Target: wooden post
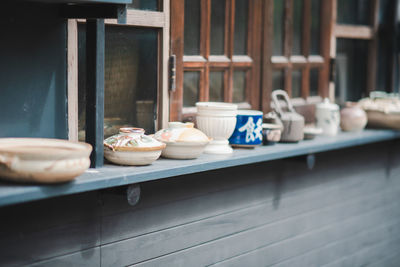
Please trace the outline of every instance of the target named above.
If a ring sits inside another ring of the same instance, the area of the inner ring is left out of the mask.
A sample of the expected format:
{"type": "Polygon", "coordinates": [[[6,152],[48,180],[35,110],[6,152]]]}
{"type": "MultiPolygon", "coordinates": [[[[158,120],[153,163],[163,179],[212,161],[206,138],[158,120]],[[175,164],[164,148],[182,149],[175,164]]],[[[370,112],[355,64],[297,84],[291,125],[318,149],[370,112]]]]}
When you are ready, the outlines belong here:
{"type": "Polygon", "coordinates": [[[105,32],[104,19],[87,19],[86,28],[86,54],[87,68],[86,72],[87,77],[86,96],[86,142],[90,143],[93,147],[93,151],[91,155],[91,167],[99,167],[103,166],[103,147],[104,131],[103,127],[104,121],[104,63],[105,41],[105,32]]]}

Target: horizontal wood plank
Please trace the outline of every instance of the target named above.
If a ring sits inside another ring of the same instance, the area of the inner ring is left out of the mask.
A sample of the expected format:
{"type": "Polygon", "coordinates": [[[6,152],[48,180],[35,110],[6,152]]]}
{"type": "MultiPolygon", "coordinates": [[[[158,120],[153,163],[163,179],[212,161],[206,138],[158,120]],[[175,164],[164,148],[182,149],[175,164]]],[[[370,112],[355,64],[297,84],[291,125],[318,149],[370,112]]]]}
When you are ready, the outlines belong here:
{"type": "Polygon", "coordinates": [[[367,26],[351,25],[346,25],[337,24],[334,28],[334,34],[337,38],[341,38],[360,39],[371,40],[374,36],[374,32],[372,27],[367,26]]]}

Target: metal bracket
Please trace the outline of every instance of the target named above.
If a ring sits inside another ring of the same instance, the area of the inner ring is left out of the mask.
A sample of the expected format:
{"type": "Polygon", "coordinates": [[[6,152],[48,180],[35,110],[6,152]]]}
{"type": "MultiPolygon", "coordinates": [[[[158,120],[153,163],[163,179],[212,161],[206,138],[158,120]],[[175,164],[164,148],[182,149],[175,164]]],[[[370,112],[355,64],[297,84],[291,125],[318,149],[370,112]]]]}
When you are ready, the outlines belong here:
{"type": "Polygon", "coordinates": [[[176,55],[171,55],[170,58],[169,63],[170,71],[170,80],[169,89],[171,92],[175,92],[176,88],[176,55]]]}
{"type": "Polygon", "coordinates": [[[127,200],[129,205],[134,206],[139,202],[141,194],[141,189],[139,184],[132,184],[127,187],[126,192],[127,200]]]}

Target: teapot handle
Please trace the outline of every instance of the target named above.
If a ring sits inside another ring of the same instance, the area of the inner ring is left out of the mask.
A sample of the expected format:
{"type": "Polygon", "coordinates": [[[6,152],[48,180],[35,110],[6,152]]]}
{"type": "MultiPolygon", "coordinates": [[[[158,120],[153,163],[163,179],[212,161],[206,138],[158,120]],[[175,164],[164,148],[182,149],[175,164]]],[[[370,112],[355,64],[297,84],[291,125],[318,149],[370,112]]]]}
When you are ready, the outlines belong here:
{"type": "Polygon", "coordinates": [[[276,110],[279,115],[282,115],[283,113],[282,109],[279,102],[278,96],[280,96],[283,98],[287,105],[289,111],[293,113],[295,113],[295,111],[291,103],[288,95],[286,92],[286,91],[279,89],[272,91],[272,99],[274,103],[275,107],[276,110]]]}

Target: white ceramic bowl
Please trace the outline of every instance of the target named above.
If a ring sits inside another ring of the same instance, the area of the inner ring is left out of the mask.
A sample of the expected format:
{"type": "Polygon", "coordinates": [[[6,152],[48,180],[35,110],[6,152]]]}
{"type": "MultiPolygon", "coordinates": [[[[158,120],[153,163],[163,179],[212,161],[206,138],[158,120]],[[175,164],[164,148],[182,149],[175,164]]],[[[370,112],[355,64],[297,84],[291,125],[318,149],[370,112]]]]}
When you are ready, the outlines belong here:
{"type": "Polygon", "coordinates": [[[0,177],[17,182],[54,183],[70,181],[88,169],[90,165],[90,161],[89,156],[93,148],[88,144],[80,142],[71,142],[66,140],[38,138],[0,138],[0,177]]]}
{"type": "Polygon", "coordinates": [[[104,148],[104,155],[106,159],[113,163],[121,165],[139,166],[144,165],[149,165],[160,157],[162,148],[158,148],[157,150],[151,150],[145,151],[147,150],[137,151],[113,151],[108,148],[104,148]]]}
{"type": "Polygon", "coordinates": [[[163,150],[161,155],[166,158],[181,159],[194,159],[200,156],[209,142],[202,142],[204,143],[196,142],[172,142],[170,143],[166,143],[167,145],[165,149],[163,150]]]}
{"type": "Polygon", "coordinates": [[[196,120],[198,128],[208,136],[208,137],[213,138],[209,145],[205,148],[204,153],[215,154],[229,154],[233,152],[232,148],[229,145],[228,139],[234,131],[237,119],[236,117],[237,111],[237,104],[214,102],[196,102],[197,112],[196,120]]]}

